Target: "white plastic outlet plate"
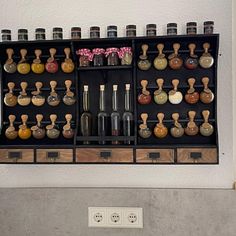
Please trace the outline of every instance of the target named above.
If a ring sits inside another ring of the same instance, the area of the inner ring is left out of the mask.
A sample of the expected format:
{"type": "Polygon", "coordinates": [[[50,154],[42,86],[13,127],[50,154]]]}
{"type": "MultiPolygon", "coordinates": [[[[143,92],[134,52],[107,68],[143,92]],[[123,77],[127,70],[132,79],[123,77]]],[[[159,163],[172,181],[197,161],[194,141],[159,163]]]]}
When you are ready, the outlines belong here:
{"type": "Polygon", "coordinates": [[[143,228],[143,210],[142,208],[118,207],[89,207],[88,210],[88,226],[91,227],[95,227],[114,228],[143,228]]]}

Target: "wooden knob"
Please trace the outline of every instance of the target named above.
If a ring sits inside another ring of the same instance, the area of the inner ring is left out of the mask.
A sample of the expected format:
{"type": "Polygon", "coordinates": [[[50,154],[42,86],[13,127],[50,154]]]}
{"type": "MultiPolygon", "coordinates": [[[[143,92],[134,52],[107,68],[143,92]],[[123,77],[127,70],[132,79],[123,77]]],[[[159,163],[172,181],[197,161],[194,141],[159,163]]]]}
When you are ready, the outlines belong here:
{"type": "Polygon", "coordinates": [[[40,55],[41,57],[42,51],[43,50],[38,49],[37,49],[34,51],[37,59],[39,59],[40,55]]]}
{"type": "Polygon", "coordinates": [[[195,78],[189,78],[188,81],[189,87],[192,88],[193,88],[196,81],[195,78]]]}
{"type": "Polygon", "coordinates": [[[192,43],[188,45],[188,47],[190,51],[190,55],[194,55],[194,52],[196,48],[196,44],[192,43]]]}
{"type": "Polygon", "coordinates": [[[40,90],[41,89],[43,85],[42,82],[37,82],[36,81],[35,86],[37,89],[38,90],[40,90]]]}
{"type": "Polygon", "coordinates": [[[145,91],[148,84],[148,81],[146,80],[141,80],[141,85],[144,91],[145,91]]]}
{"type": "Polygon", "coordinates": [[[172,118],[174,121],[178,121],[179,117],[179,113],[174,113],[172,114],[172,118]]]}
{"type": "Polygon", "coordinates": [[[164,83],[164,79],[162,78],[158,78],[156,81],[157,84],[159,89],[162,90],[162,88],[164,83]]]}
{"type": "Polygon", "coordinates": [[[50,55],[52,57],[52,59],[55,55],[57,51],[55,48],[51,48],[49,49],[50,55]]]}
{"type": "Polygon", "coordinates": [[[50,81],[50,85],[53,90],[57,85],[57,82],[55,81],[50,81]]]}
{"type": "Polygon", "coordinates": [[[15,83],[11,82],[10,81],[7,85],[9,89],[10,92],[12,92],[15,86],[15,83]]]}
{"type": "Polygon", "coordinates": [[[162,54],[164,48],[164,44],[160,43],[161,44],[157,44],[157,47],[159,54],[162,54]]]}
{"type": "Polygon", "coordinates": [[[205,89],[208,88],[209,78],[208,77],[204,77],[202,78],[202,82],[203,84],[205,89]]]}
{"type": "Polygon", "coordinates": [[[20,52],[22,59],[25,59],[25,57],[27,54],[27,50],[25,49],[21,49],[20,52]]]}
{"type": "Polygon", "coordinates": [[[144,125],[148,124],[147,123],[148,115],[147,113],[143,113],[141,114],[141,118],[142,120],[144,125]]]}
{"type": "Polygon", "coordinates": [[[37,123],[40,124],[43,119],[43,115],[41,114],[37,114],[36,117],[37,123]]]}
{"type": "Polygon", "coordinates": [[[157,116],[159,123],[162,124],[163,122],[164,117],[164,113],[158,113],[157,116]]]}
{"type": "Polygon", "coordinates": [[[206,54],[207,52],[208,54],[209,47],[210,49],[210,44],[209,43],[205,43],[203,44],[203,48],[206,54]]]}
{"type": "Polygon", "coordinates": [[[25,125],[28,119],[28,115],[24,114],[20,116],[22,117],[21,118],[23,125],[25,125]]]}
{"type": "Polygon", "coordinates": [[[208,123],[210,112],[209,110],[203,110],[202,113],[204,119],[204,123],[208,123]]]}
{"type": "Polygon", "coordinates": [[[68,91],[69,91],[72,84],[72,81],[70,80],[66,80],[65,83],[65,85],[68,91]]]}
{"type": "Polygon", "coordinates": [[[54,126],[57,119],[57,115],[55,114],[51,114],[50,117],[51,122],[54,126]]]}
{"type": "Polygon", "coordinates": [[[172,80],[172,84],[173,86],[175,91],[177,91],[178,86],[179,84],[179,80],[178,79],[174,79],[172,80]]]}
{"type": "Polygon", "coordinates": [[[68,59],[71,51],[70,48],[65,48],[64,51],[65,54],[67,59],[68,59]]]}
{"type": "Polygon", "coordinates": [[[180,44],[178,43],[174,43],[173,46],[174,52],[177,56],[178,53],[179,48],[180,50],[180,44]]]}
{"type": "Polygon", "coordinates": [[[192,121],[193,122],[196,115],[196,112],[194,111],[189,111],[188,113],[190,121],[192,121]]]}
{"type": "Polygon", "coordinates": [[[67,114],[66,113],[65,118],[68,124],[69,122],[70,124],[70,122],[72,119],[72,115],[71,114],[67,114]]]}
{"type": "Polygon", "coordinates": [[[8,56],[8,59],[12,59],[12,55],[14,54],[14,50],[12,48],[8,48],[7,47],[6,52],[8,56]]]}
{"type": "Polygon", "coordinates": [[[141,47],[143,52],[143,55],[146,56],[147,51],[149,47],[148,46],[147,44],[143,44],[141,47]]]}
{"type": "Polygon", "coordinates": [[[25,92],[26,89],[28,85],[27,82],[21,82],[20,85],[21,87],[23,92],[25,92]]]}
{"type": "Polygon", "coordinates": [[[16,116],[14,115],[9,115],[8,118],[11,126],[12,126],[16,118],[16,116]]]}

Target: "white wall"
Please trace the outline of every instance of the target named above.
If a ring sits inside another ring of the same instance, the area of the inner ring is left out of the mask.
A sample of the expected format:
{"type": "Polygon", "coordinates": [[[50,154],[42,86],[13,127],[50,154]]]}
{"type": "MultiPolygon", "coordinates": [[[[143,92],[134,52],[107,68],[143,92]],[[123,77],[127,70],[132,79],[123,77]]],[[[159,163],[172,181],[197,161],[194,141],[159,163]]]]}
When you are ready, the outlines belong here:
{"type": "Polygon", "coordinates": [[[220,51],[218,75],[218,114],[220,146],[220,164],[206,166],[126,166],[122,165],[108,166],[80,166],[76,165],[72,166],[48,166],[0,165],[0,187],[47,186],[98,186],[137,187],[193,187],[231,188],[233,181],[233,143],[232,120],[232,36],[232,13],[230,0],[169,0],[121,0],[117,1],[105,0],[96,1],[88,0],[84,1],[80,0],[63,1],[59,0],[10,0],[1,0],[0,17],[0,28],[9,28],[13,30],[13,38],[16,39],[17,28],[24,27],[30,29],[30,38],[34,39],[34,28],[39,27],[46,27],[48,38],[51,38],[51,28],[55,26],[61,26],[65,29],[64,36],[69,36],[70,26],[81,26],[83,30],[83,36],[87,36],[90,25],[98,25],[102,27],[102,35],[105,36],[105,26],[112,24],[118,25],[122,36],[125,24],[133,23],[138,25],[138,35],[143,35],[145,23],[158,23],[158,33],[163,33],[167,22],[175,22],[179,23],[179,33],[185,33],[185,23],[189,21],[198,21],[200,34],[202,30],[202,23],[206,20],[215,20],[215,32],[220,33],[220,51]]]}

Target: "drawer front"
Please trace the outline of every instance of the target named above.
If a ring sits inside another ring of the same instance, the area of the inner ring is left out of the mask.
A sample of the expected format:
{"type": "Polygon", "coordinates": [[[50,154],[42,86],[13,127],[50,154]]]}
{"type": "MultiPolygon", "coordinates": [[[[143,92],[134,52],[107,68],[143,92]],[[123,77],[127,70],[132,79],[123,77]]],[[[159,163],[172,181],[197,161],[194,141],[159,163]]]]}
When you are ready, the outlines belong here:
{"type": "Polygon", "coordinates": [[[137,149],[136,152],[136,162],[139,163],[174,163],[174,150],[170,149],[137,149]]]}
{"type": "Polygon", "coordinates": [[[34,161],[34,150],[32,149],[0,149],[0,162],[17,163],[24,163],[28,162],[30,163],[34,161]]]}
{"type": "Polygon", "coordinates": [[[36,154],[36,161],[40,163],[40,162],[57,163],[63,163],[72,162],[73,160],[73,150],[71,149],[37,149],[36,154]]]}
{"type": "Polygon", "coordinates": [[[217,163],[217,149],[215,148],[178,148],[177,151],[177,162],[180,163],[217,163]]]}
{"type": "Polygon", "coordinates": [[[133,149],[119,148],[109,148],[105,149],[99,148],[79,148],[77,149],[76,150],[76,161],[79,162],[87,162],[96,163],[96,162],[100,163],[119,162],[125,163],[129,163],[133,162],[133,149]]]}

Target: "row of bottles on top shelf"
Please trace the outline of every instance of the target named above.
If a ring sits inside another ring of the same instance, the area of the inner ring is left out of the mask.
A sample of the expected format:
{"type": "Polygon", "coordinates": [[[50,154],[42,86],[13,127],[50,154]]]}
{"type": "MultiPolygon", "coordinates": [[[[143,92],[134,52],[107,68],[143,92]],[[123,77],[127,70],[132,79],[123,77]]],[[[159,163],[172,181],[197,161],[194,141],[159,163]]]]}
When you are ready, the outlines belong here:
{"type": "Polygon", "coordinates": [[[106,49],[102,48],[95,48],[91,50],[87,48],[82,48],[77,50],[76,53],[79,57],[79,66],[82,67],[86,67],[91,66],[91,62],[93,62],[92,65],[95,66],[103,66],[108,65],[108,66],[127,65],[131,65],[132,63],[133,56],[131,47],[123,47],[119,48],[115,47],[111,47],[106,49]]]}
{"type": "MultiPolygon", "coordinates": [[[[196,113],[195,111],[190,111],[188,112],[189,120],[186,127],[183,127],[179,121],[179,113],[173,113],[172,116],[173,121],[173,125],[170,129],[170,133],[173,137],[178,138],[182,137],[185,134],[189,136],[194,136],[198,134],[200,132],[201,135],[206,136],[210,136],[212,135],[214,131],[214,127],[209,123],[209,119],[210,111],[208,110],[203,110],[202,113],[203,119],[204,117],[204,122],[200,125],[200,129],[197,125],[194,120],[196,113]]],[[[159,113],[157,114],[158,122],[153,130],[153,134],[154,134],[156,138],[165,138],[168,134],[168,129],[165,125],[163,121],[164,119],[164,113],[159,113]]],[[[152,131],[149,129],[147,124],[148,114],[146,113],[142,113],[141,116],[142,122],[143,123],[139,125],[139,136],[145,139],[148,138],[152,135],[152,131]]]]}
{"type": "MultiPolygon", "coordinates": [[[[106,111],[105,100],[105,85],[100,85],[99,111],[97,115],[98,136],[101,137],[99,144],[106,144],[106,141],[101,138],[109,135],[114,136],[121,136],[121,130],[123,130],[123,135],[128,137],[133,135],[133,124],[134,120],[131,107],[131,103],[130,84],[125,84],[125,111],[122,116],[122,119],[118,109],[118,97],[117,95],[118,85],[113,85],[112,102],[112,113],[108,115],[106,111]],[[121,122],[123,125],[122,129],[120,126],[121,122]],[[108,119],[110,115],[110,123],[108,119]],[[112,132],[108,133],[110,129],[112,132]],[[109,123],[111,127],[109,129],[109,123]]],[[[93,127],[92,126],[92,115],[89,110],[89,89],[88,85],[84,85],[83,98],[83,112],[81,116],[80,123],[80,127],[82,136],[91,136],[93,127]]],[[[120,144],[119,140],[113,140],[111,144],[120,144]]],[[[129,140],[124,140],[124,144],[129,144],[132,142],[129,140]]],[[[88,144],[91,142],[84,140],[83,144],[88,144]]]]}
{"type": "MultiPolygon", "coordinates": [[[[38,106],[43,106],[47,99],[47,103],[51,106],[58,106],[61,100],[60,96],[56,92],[57,81],[50,81],[51,92],[47,98],[42,94],[41,90],[43,86],[43,82],[36,82],[35,84],[36,90],[31,92],[32,96],[32,97],[28,95],[26,91],[28,84],[27,82],[22,82],[20,83],[21,89],[19,96],[15,96],[13,92],[15,85],[15,83],[11,82],[8,83],[8,87],[9,89],[8,93],[5,94],[4,101],[5,105],[10,106],[8,107],[13,107],[17,105],[17,103],[22,106],[27,106],[32,102],[33,105],[38,106]]],[[[74,94],[70,89],[72,84],[72,80],[66,80],[65,83],[66,91],[62,99],[65,105],[73,105],[76,101],[76,99],[74,94]]]]}
{"type": "MultiPolygon", "coordinates": [[[[158,88],[158,89],[154,91],[153,97],[156,104],[160,104],[158,105],[164,104],[168,101],[168,99],[171,104],[178,104],[182,102],[183,98],[183,94],[178,90],[179,80],[177,79],[173,79],[172,81],[173,89],[168,92],[168,95],[163,89],[164,80],[162,78],[158,78],[156,81],[158,88]]],[[[208,86],[209,82],[209,78],[207,77],[202,77],[202,82],[204,86],[203,90],[200,93],[195,90],[194,85],[196,81],[195,78],[189,78],[188,80],[189,88],[186,93],[184,97],[186,102],[190,104],[196,104],[199,100],[203,103],[207,104],[211,103],[214,99],[214,93],[210,90],[208,86]]],[[[147,89],[148,81],[146,80],[141,80],[142,91],[141,92],[138,96],[138,102],[143,105],[152,103],[151,102],[152,98],[150,93],[147,89]]]]}
{"type": "MultiPolygon", "coordinates": [[[[165,70],[169,64],[170,69],[176,70],[180,69],[184,65],[188,69],[192,70],[197,68],[199,64],[203,68],[211,68],[214,63],[214,59],[210,53],[208,51],[210,47],[210,43],[204,43],[203,46],[204,51],[200,58],[195,54],[196,44],[192,43],[188,45],[189,51],[189,56],[183,62],[183,59],[179,53],[180,45],[179,43],[175,43],[174,42],[173,47],[174,52],[167,57],[169,58],[166,58],[164,52],[163,54],[164,44],[157,44],[158,56],[154,59],[153,64],[154,68],[158,70],[165,70]]],[[[150,69],[152,64],[151,60],[150,59],[147,54],[148,54],[148,50],[149,46],[147,44],[143,44],[141,47],[142,49],[142,53],[139,57],[138,66],[139,69],[145,71],[150,69]]]]}
{"type": "MultiPolygon", "coordinates": [[[[42,125],[43,116],[42,114],[38,114],[36,115],[36,119],[37,123],[33,126],[30,129],[27,124],[28,119],[28,115],[24,114],[21,117],[22,123],[19,127],[18,132],[15,128],[14,124],[16,117],[15,115],[9,115],[9,127],[5,130],[5,135],[8,139],[13,140],[17,138],[18,137],[23,140],[27,140],[28,139],[32,136],[36,139],[42,139],[46,136],[51,139],[55,139],[59,138],[60,134],[60,130],[58,125],[56,124],[57,116],[56,114],[51,114],[50,116],[51,124],[50,124],[45,127],[42,125]]],[[[63,137],[69,139],[73,138],[74,135],[74,131],[71,127],[72,114],[66,114],[65,117],[66,123],[63,127],[63,131],[62,132],[63,137]]]]}
{"type": "MultiPolygon", "coordinates": [[[[7,48],[6,51],[8,58],[5,63],[3,67],[6,72],[11,74],[16,72],[17,71],[21,74],[28,74],[31,70],[36,74],[42,74],[45,70],[49,73],[56,73],[59,69],[58,61],[55,58],[55,56],[57,51],[54,47],[49,49],[50,56],[47,60],[46,64],[44,65],[41,60],[42,50],[38,49],[37,48],[34,52],[35,54],[35,58],[31,64],[30,64],[28,59],[27,58],[27,50],[25,49],[21,49],[20,52],[21,56],[20,61],[16,64],[13,59],[14,50],[11,48],[7,48]]],[[[71,51],[70,48],[65,48],[64,51],[65,55],[65,59],[64,60],[61,64],[61,68],[64,73],[71,73],[74,71],[75,65],[70,56],[71,51]]]]}

